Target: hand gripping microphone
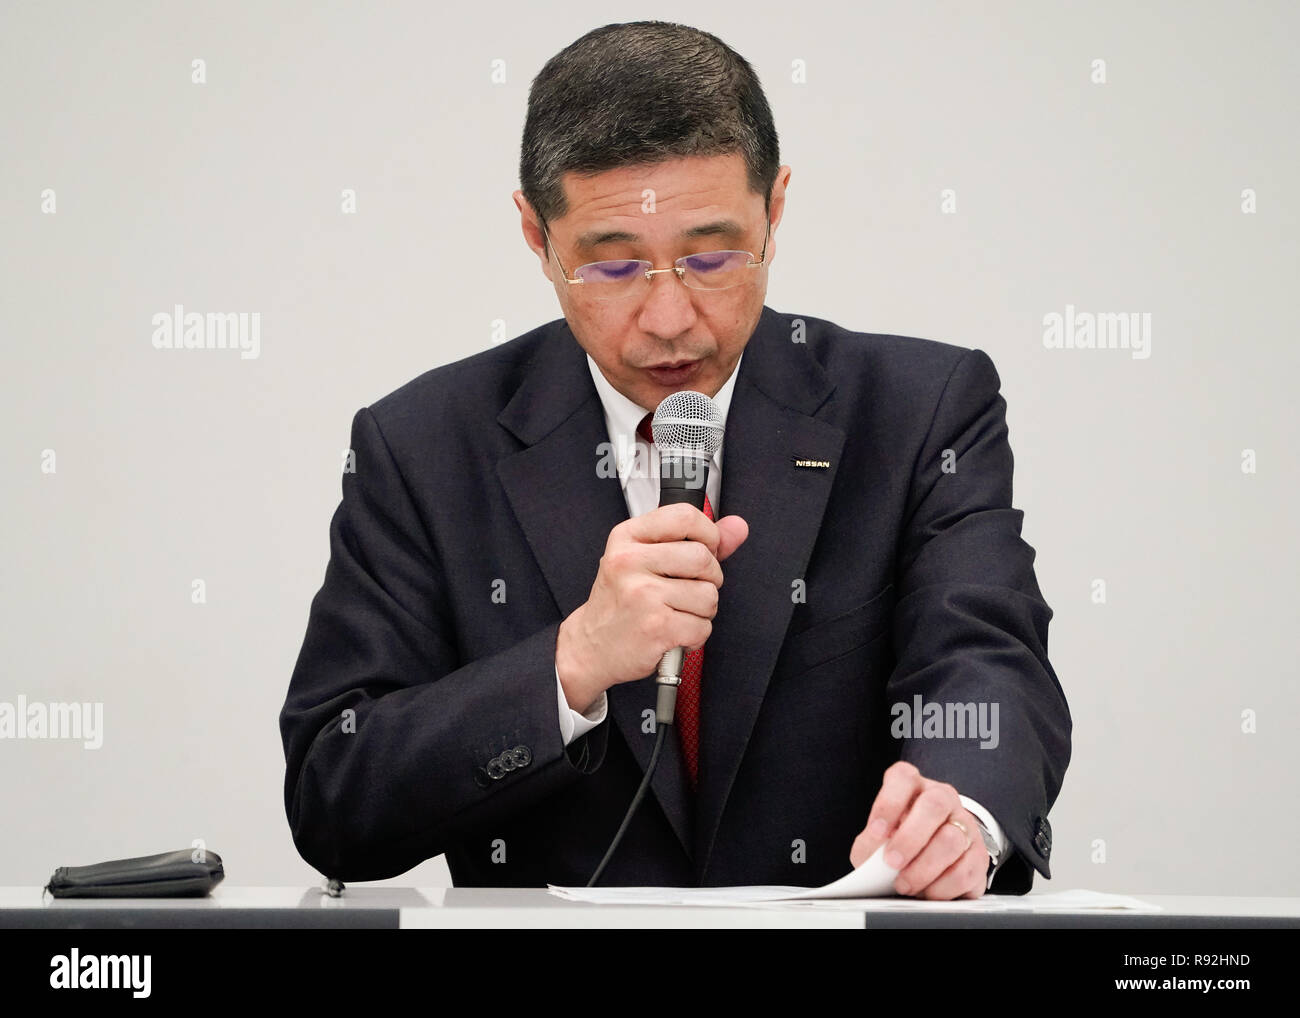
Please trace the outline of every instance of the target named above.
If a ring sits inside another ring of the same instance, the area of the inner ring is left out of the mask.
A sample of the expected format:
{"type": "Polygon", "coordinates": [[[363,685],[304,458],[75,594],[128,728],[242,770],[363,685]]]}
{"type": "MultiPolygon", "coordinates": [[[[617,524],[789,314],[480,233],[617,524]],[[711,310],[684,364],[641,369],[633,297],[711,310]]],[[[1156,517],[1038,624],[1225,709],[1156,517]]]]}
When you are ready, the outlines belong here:
{"type": "MultiPolygon", "coordinates": [[[[684,501],[703,511],[710,464],[722,443],[724,430],[720,411],[710,398],[696,391],[682,390],[669,395],[661,402],[654,415],[651,426],[660,465],[660,507],[684,501]]],[[[657,667],[657,687],[656,724],[673,724],[685,650],[680,647],[666,651],[657,667]]]]}

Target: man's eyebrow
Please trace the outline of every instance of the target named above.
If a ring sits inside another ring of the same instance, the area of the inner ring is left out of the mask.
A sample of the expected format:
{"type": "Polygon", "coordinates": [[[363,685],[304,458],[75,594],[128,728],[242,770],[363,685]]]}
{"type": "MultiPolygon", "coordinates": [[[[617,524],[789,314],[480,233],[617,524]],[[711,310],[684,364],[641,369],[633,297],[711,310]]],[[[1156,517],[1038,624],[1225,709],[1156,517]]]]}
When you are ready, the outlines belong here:
{"type": "MultiPolygon", "coordinates": [[[[734,220],[724,219],[694,226],[682,231],[680,236],[687,239],[708,236],[718,236],[741,237],[745,232],[744,228],[734,220]]],[[[590,249],[606,243],[636,243],[642,238],[637,234],[621,230],[593,230],[579,235],[576,242],[579,248],[590,249]]]]}

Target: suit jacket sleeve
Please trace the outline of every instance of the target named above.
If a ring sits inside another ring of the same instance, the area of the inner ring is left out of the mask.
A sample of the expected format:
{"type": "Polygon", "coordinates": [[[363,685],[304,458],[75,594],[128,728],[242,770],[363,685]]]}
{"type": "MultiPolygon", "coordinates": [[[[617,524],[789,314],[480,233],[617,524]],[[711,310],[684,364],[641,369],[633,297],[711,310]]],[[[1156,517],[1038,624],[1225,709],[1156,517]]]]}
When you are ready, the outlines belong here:
{"type": "Polygon", "coordinates": [[[351,444],[356,472],[343,474],[342,498],[330,525],[330,557],[323,584],[312,603],[306,632],[279,721],[286,759],[285,806],[294,841],[302,857],[327,876],[346,881],[392,877],[445,850],[452,839],[490,831],[497,820],[528,807],[600,766],[608,725],[602,725],[564,747],[557,715],[555,644],[559,623],[552,623],[497,654],[461,662],[440,561],[372,412],[363,408],[353,419],[351,444]]]}
{"type": "Polygon", "coordinates": [[[1020,536],[1023,513],[1012,508],[1012,461],[998,374],[987,354],[973,349],[958,361],[949,377],[915,465],[898,559],[899,595],[893,624],[897,661],[887,689],[888,703],[914,705],[919,694],[925,703],[984,705],[990,720],[996,704],[996,744],[983,749],[979,738],[906,738],[900,754],[927,778],[947,782],[988,809],[1002,826],[1014,853],[996,874],[991,891],[1022,893],[1032,885],[1033,868],[1050,878],[1048,811],[1058,795],[1070,754],[1071,719],[1064,695],[1047,655],[1047,629],[1052,612],[1042,597],[1033,570],[1034,550],[1020,536]]]}

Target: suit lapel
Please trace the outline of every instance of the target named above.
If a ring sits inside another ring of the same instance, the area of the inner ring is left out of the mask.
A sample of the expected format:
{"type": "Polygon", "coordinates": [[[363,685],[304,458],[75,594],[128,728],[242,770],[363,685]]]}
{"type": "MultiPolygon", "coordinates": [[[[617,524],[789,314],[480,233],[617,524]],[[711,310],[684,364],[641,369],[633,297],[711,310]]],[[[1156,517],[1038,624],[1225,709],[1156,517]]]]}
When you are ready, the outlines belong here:
{"type": "MultiPolygon", "coordinates": [[[[618,476],[600,476],[596,468],[601,445],[609,441],[602,405],[588,370],[585,353],[563,321],[555,323],[513,398],[497,419],[527,446],[498,463],[498,477],[563,618],[588,599],[610,529],[629,517],[618,476]]],[[[688,856],[694,851],[694,825],[684,763],[676,733],[668,733],[651,788],[688,856]]],[[[652,677],[613,687],[607,692],[610,721],[619,729],[643,772],[647,768],[655,735],[643,731],[643,711],[655,709],[655,685],[652,677]]]]}
{"type": "Polygon", "coordinates": [[[696,878],[703,883],[725,805],[738,771],[793,611],[792,582],[804,576],[820,527],[845,438],[844,430],[814,416],[835,388],[805,344],[793,342],[789,319],[766,307],[745,350],[727,418],[719,515],[740,515],[750,524],[748,540],[722,565],[725,578],[711,635],[705,646],[701,689],[700,764],[695,850],[696,878]],[[830,461],[827,469],[796,468],[794,458],[830,461]]]}

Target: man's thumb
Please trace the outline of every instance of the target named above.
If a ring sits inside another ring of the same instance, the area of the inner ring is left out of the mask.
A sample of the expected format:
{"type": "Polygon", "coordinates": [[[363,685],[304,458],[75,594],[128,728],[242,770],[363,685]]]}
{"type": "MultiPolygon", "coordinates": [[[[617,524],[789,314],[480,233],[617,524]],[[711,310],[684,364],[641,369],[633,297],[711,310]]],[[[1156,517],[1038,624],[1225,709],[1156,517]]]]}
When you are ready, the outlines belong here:
{"type": "Polygon", "coordinates": [[[748,537],[749,530],[747,522],[737,514],[724,517],[717,521],[720,537],[717,558],[719,563],[729,557],[748,537]]]}

